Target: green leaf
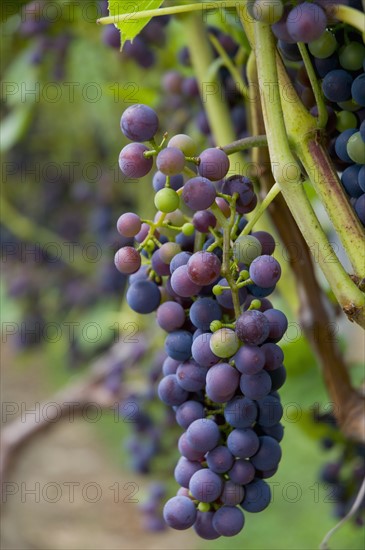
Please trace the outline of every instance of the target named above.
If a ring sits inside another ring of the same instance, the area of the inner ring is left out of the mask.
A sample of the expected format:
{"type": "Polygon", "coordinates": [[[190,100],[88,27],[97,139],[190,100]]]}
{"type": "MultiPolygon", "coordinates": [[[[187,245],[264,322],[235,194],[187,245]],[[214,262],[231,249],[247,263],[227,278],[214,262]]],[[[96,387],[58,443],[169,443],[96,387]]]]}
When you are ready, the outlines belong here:
{"type": "Polygon", "coordinates": [[[133,18],[133,15],[141,11],[159,8],[163,2],[163,0],[141,0],[137,1],[119,0],[109,0],[108,4],[109,6],[109,12],[111,16],[125,14],[130,14],[130,18],[124,21],[116,23],[115,26],[121,31],[121,50],[125,42],[129,40],[132,41],[142,30],[152,18],[150,17],[137,20],[133,18]]]}
{"type": "Polygon", "coordinates": [[[0,152],[4,153],[10,149],[21,139],[28,128],[32,117],[32,109],[26,105],[18,108],[13,111],[6,116],[2,123],[2,129],[0,139],[0,152]]]}

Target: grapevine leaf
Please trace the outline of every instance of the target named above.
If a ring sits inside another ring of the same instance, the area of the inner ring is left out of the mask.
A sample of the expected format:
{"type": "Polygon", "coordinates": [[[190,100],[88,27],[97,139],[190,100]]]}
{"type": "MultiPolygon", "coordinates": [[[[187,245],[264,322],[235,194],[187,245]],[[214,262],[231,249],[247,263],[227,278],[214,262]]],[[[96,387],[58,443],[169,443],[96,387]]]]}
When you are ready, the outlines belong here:
{"type": "Polygon", "coordinates": [[[125,14],[130,14],[130,17],[124,21],[119,21],[114,25],[121,31],[121,50],[125,42],[129,40],[132,41],[142,30],[152,18],[150,17],[139,19],[134,19],[133,15],[141,11],[159,8],[163,2],[163,0],[136,0],[132,1],[124,0],[109,0],[108,4],[110,16],[125,14]]]}

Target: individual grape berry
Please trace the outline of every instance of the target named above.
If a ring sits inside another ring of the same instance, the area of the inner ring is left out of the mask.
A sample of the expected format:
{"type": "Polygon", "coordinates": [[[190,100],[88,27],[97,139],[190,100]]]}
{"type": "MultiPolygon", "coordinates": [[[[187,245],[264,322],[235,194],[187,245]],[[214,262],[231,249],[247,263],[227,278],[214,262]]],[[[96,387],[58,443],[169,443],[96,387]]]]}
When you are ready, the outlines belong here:
{"type": "Polygon", "coordinates": [[[198,419],[191,423],[186,432],[187,441],[193,449],[204,454],[213,449],[218,445],[220,438],[220,432],[218,426],[213,420],[207,419],[198,419]]]}
{"type": "Polygon", "coordinates": [[[195,532],[202,538],[206,540],[213,540],[219,538],[220,536],[216,531],[213,526],[213,522],[214,512],[203,512],[197,511],[197,518],[194,527],[195,532]]]}
{"type": "Polygon", "coordinates": [[[229,477],[233,482],[238,484],[245,485],[249,483],[254,479],[255,475],[255,469],[250,461],[243,459],[239,459],[234,462],[232,469],[228,473],[229,477]]]}
{"type": "Polygon", "coordinates": [[[251,180],[246,177],[239,175],[233,175],[225,180],[223,184],[222,193],[232,196],[235,193],[239,194],[236,205],[240,206],[248,206],[251,202],[255,196],[251,180]]]}
{"type": "Polygon", "coordinates": [[[267,255],[263,255],[254,259],[249,268],[250,277],[254,283],[258,286],[262,288],[270,288],[274,286],[279,281],[281,274],[281,269],[280,265],[276,259],[271,256],[267,255]]]}
{"type": "Polygon", "coordinates": [[[283,438],[284,434],[284,427],[280,424],[275,424],[275,425],[268,427],[262,427],[262,431],[267,435],[277,440],[275,441],[281,442],[283,438]]]}
{"type": "Polygon", "coordinates": [[[362,195],[357,199],[354,207],[357,214],[362,224],[365,225],[365,193],[362,195]]]}
{"type": "Polygon", "coordinates": [[[320,37],[313,41],[309,42],[308,47],[311,54],[315,57],[321,59],[327,58],[332,55],[335,51],[337,47],[337,41],[335,36],[330,30],[325,30],[323,34],[320,37]]]}
{"type": "Polygon", "coordinates": [[[168,147],[173,147],[181,150],[186,157],[192,157],[196,154],[197,146],[195,142],[192,138],[185,134],[177,134],[170,139],[168,143],[168,147]]]}
{"type": "Polygon", "coordinates": [[[120,272],[124,274],[131,274],[137,272],[141,266],[141,257],[139,252],[135,248],[127,246],[119,249],[115,255],[114,261],[115,265],[120,272]]]}
{"type": "Polygon", "coordinates": [[[351,88],[353,80],[351,75],[348,72],[341,69],[337,69],[331,71],[326,74],[322,82],[322,89],[325,96],[328,100],[336,102],[342,102],[351,99],[351,88]]]}
{"type": "Polygon", "coordinates": [[[281,348],[277,345],[273,343],[266,343],[261,346],[260,350],[264,353],[265,359],[265,363],[264,368],[269,371],[275,370],[281,366],[283,362],[284,358],[284,354],[281,348]]]}
{"type": "Polygon", "coordinates": [[[144,145],[140,143],[130,143],[121,150],[119,157],[119,166],[124,175],[130,178],[141,178],[147,175],[153,167],[153,158],[144,158],[144,153],[148,151],[148,148],[144,145]]]}
{"type": "Polygon", "coordinates": [[[195,232],[195,229],[193,224],[189,223],[185,223],[182,227],[181,229],[182,233],[186,236],[193,236],[195,232]]]}
{"type": "Polygon", "coordinates": [[[140,142],[149,141],[153,139],[159,128],[159,121],[157,115],[154,110],[147,106],[142,104],[137,104],[129,107],[125,110],[121,118],[121,129],[124,135],[129,139],[133,141],[140,142]]]}
{"type": "Polygon", "coordinates": [[[193,497],[200,502],[213,502],[218,499],[222,492],[223,484],[221,477],[215,473],[208,469],[202,469],[198,471],[190,478],[189,489],[193,497]]]}
{"type": "Polygon", "coordinates": [[[264,316],[266,317],[269,322],[269,332],[268,339],[272,342],[276,343],[281,340],[285,333],[288,327],[288,322],[286,317],[282,311],[275,309],[271,309],[264,312],[264,316]]]}
{"type": "Polygon", "coordinates": [[[174,473],[174,477],[178,484],[185,488],[189,488],[189,483],[192,475],[196,472],[203,468],[200,463],[196,461],[191,461],[185,458],[186,457],[181,457],[178,462],[175,468],[174,473]]]}
{"type": "Polygon", "coordinates": [[[256,238],[249,235],[239,236],[235,242],[233,248],[233,253],[237,261],[248,265],[256,258],[262,254],[262,247],[260,241],[256,238]]]}
{"type": "Polygon", "coordinates": [[[102,40],[105,45],[112,48],[119,50],[121,45],[120,32],[114,25],[109,25],[105,27],[104,27],[102,35],[102,40]]]}
{"type": "Polygon", "coordinates": [[[279,400],[270,394],[257,402],[258,408],[258,422],[261,427],[265,427],[269,428],[279,423],[282,417],[283,413],[283,409],[279,400]]]}
{"type": "Polygon", "coordinates": [[[234,506],[225,505],[218,509],[215,513],[213,517],[213,526],[216,531],[222,536],[228,537],[238,535],[236,534],[240,533],[244,526],[244,516],[242,512],[238,507],[234,506]]]}
{"type": "Polygon", "coordinates": [[[169,264],[175,256],[181,252],[181,248],[180,247],[177,243],[171,242],[165,242],[159,249],[161,259],[164,263],[169,264]]]}
{"type": "Polygon", "coordinates": [[[170,271],[172,275],[177,268],[187,264],[189,260],[192,255],[190,252],[180,252],[177,254],[172,259],[170,265],[170,271]]]}
{"type": "Polygon", "coordinates": [[[193,254],[189,260],[187,266],[187,273],[192,282],[202,286],[209,285],[215,282],[220,274],[221,267],[221,263],[216,255],[212,253],[203,251],[200,251],[193,254]]]}
{"type": "Polygon", "coordinates": [[[251,461],[255,468],[259,470],[264,471],[273,469],[277,467],[281,459],[282,453],[281,448],[279,444],[275,439],[268,436],[259,436],[260,443],[260,447],[256,454],[252,456],[251,461]]]}
{"type": "Polygon", "coordinates": [[[215,217],[212,212],[206,211],[199,211],[194,214],[193,219],[194,228],[203,233],[208,233],[210,227],[215,228],[217,222],[215,217]]]}
{"type": "Polygon", "coordinates": [[[139,216],[133,213],[125,213],[120,216],[117,222],[117,229],[120,235],[127,237],[134,237],[138,234],[141,229],[142,224],[139,216]]]}
{"type": "Polygon", "coordinates": [[[225,152],[223,150],[215,148],[209,148],[202,152],[199,157],[200,163],[198,167],[199,174],[203,177],[213,181],[218,181],[224,178],[228,172],[230,164],[229,159],[225,152]]]}
{"type": "Polygon", "coordinates": [[[219,403],[224,403],[230,400],[235,393],[239,385],[239,374],[236,369],[227,363],[220,363],[213,366],[208,370],[206,377],[206,395],[213,401],[219,403]]]}
{"type": "Polygon", "coordinates": [[[239,347],[239,342],[236,333],[232,330],[228,328],[223,328],[218,330],[211,336],[210,343],[210,348],[213,354],[218,357],[223,358],[228,358],[233,356],[237,351],[239,347]]]}
{"type": "MultiPolygon", "coordinates": [[[[227,309],[234,309],[232,294],[231,290],[226,289],[218,291],[221,292],[216,295],[216,299],[219,304],[223,307],[227,309]]],[[[238,293],[240,305],[244,303],[247,297],[247,291],[245,287],[240,288],[238,293]]],[[[223,279],[219,280],[218,285],[221,286],[229,286],[227,281],[224,277],[223,279]]]]}
{"type": "Polygon", "coordinates": [[[347,143],[346,149],[348,155],[353,162],[361,164],[365,164],[365,143],[361,137],[360,132],[355,132],[349,139],[347,143]]]}
{"type": "Polygon", "coordinates": [[[145,280],[138,280],[132,283],[127,291],[126,300],[130,308],[134,311],[141,314],[146,314],[156,310],[160,304],[161,296],[158,286],[151,281],[145,280]]]}
{"type": "Polygon", "coordinates": [[[362,106],[365,106],[365,73],[360,74],[362,75],[357,76],[354,80],[352,84],[351,91],[353,99],[357,103],[362,106]]]}
{"type": "Polygon", "coordinates": [[[321,6],[307,2],[305,2],[294,7],[290,12],[287,19],[287,30],[292,39],[296,42],[311,42],[319,38],[325,31],[327,23],[327,17],[321,6]]]}
{"type": "Polygon", "coordinates": [[[270,377],[272,386],[270,390],[275,391],[281,388],[285,382],[286,378],[286,370],[284,366],[283,365],[273,371],[268,371],[268,373],[270,377]]]}
{"type": "Polygon", "coordinates": [[[156,159],[156,163],[158,170],[167,176],[172,176],[180,174],[183,170],[185,165],[185,157],[181,150],[174,147],[167,147],[159,152],[156,159]]]}
{"type": "Polygon", "coordinates": [[[347,151],[347,145],[349,140],[352,135],[356,133],[356,128],[346,130],[339,135],[336,140],[335,145],[335,150],[338,157],[345,162],[351,163],[352,161],[347,151]]]}
{"type": "Polygon", "coordinates": [[[243,394],[250,399],[259,400],[267,396],[272,388],[272,383],[270,374],[265,371],[260,371],[259,373],[252,375],[242,375],[240,382],[240,388],[243,394]]]}
{"type": "Polygon", "coordinates": [[[254,481],[245,486],[245,495],[243,500],[240,506],[245,510],[252,513],[257,513],[262,511],[267,508],[271,500],[271,490],[269,485],[264,481],[259,479],[255,479],[254,481]]]}
{"type": "Polygon", "coordinates": [[[162,261],[160,255],[160,250],[158,249],[152,254],[151,261],[151,267],[154,272],[158,275],[162,277],[163,276],[169,275],[169,266],[162,261]]]}
{"type": "Polygon", "coordinates": [[[182,85],[183,77],[180,72],[174,70],[170,70],[164,74],[163,79],[163,88],[166,92],[174,94],[181,94],[181,89],[182,85]]]}
{"type": "Polygon", "coordinates": [[[178,444],[178,449],[180,454],[190,460],[195,461],[202,461],[204,458],[204,454],[206,453],[199,451],[195,450],[188,441],[186,432],[184,433],[183,433],[179,439],[178,444]]]}
{"type": "Polygon", "coordinates": [[[210,207],[213,203],[216,196],[216,191],[212,182],[204,177],[196,177],[187,181],[183,187],[182,198],[184,202],[191,210],[195,211],[204,210],[210,207]]]}
{"type": "Polygon", "coordinates": [[[233,358],[236,366],[240,373],[245,374],[255,374],[263,369],[265,365],[265,354],[261,347],[249,345],[246,345],[241,347],[233,358]]]}
{"type": "Polygon", "coordinates": [[[340,132],[342,132],[348,129],[352,128],[356,128],[357,124],[357,120],[356,116],[352,113],[348,111],[339,111],[336,115],[337,119],[336,124],[336,129],[340,132]]]}
{"type": "Polygon", "coordinates": [[[260,345],[268,338],[270,331],[270,325],[269,320],[263,313],[253,310],[251,311],[246,311],[237,319],[235,331],[239,339],[246,344],[254,346],[260,345]]]}
{"type": "Polygon", "coordinates": [[[219,357],[212,352],[210,346],[210,341],[213,334],[207,333],[203,333],[195,338],[192,345],[192,356],[197,363],[203,366],[210,367],[217,363],[219,361],[219,357]]]}
{"type": "Polygon", "coordinates": [[[354,198],[358,198],[363,192],[359,184],[359,175],[361,168],[361,164],[353,164],[344,170],[341,176],[341,182],[346,192],[349,196],[354,198]]]}
{"type": "Polygon", "coordinates": [[[254,401],[245,397],[240,396],[236,396],[228,402],[226,406],[224,411],[224,415],[226,420],[232,427],[237,428],[248,428],[252,426],[256,419],[257,415],[257,407],[254,401]]]}
{"type": "Polygon", "coordinates": [[[167,301],[160,305],[158,309],[156,314],[158,323],[161,328],[167,332],[171,332],[176,330],[182,327],[185,322],[185,312],[182,306],[175,302],[171,301],[167,301]]]}
{"type": "Polygon", "coordinates": [[[282,0],[255,0],[252,10],[252,14],[255,20],[263,22],[271,25],[279,21],[283,15],[284,11],[284,6],[282,0]]]}
{"type": "Polygon", "coordinates": [[[168,334],[165,340],[165,350],[168,355],[174,359],[181,361],[185,361],[191,357],[192,336],[190,332],[183,330],[178,330],[168,334]]]}
{"type": "Polygon", "coordinates": [[[360,170],[358,174],[358,181],[359,185],[363,192],[365,192],[365,165],[363,165],[360,170]]]}
{"type": "MultiPolygon", "coordinates": [[[[165,187],[167,179],[166,175],[159,171],[154,174],[152,182],[153,188],[156,193],[165,187]]],[[[176,191],[181,188],[184,184],[183,174],[176,174],[178,175],[171,176],[169,180],[170,188],[176,191]]]]}
{"type": "Polygon", "coordinates": [[[187,429],[191,423],[198,419],[204,418],[204,405],[196,401],[189,400],[180,405],[176,411],[176,421],[182,428],[187,429]]]}
{"type": "Polygon", "coordinates": [[[255,231],[257,232],[252,232],[251,235],[252,236],[259,240],[260,243],[262,248],[262,255],[272,255],[275,250],[276,245],[275,240],[270,233],[269,233],[265,231],[255,231]]]}
{"type": "MultiPolygon", "coordinates": [[[[199,293],[201,289],[201,285],[194,283],[191,279],[188,273],[188,269],[187,265],[182,265],[173,271],[171,278],[171,286],[173,290],[178,296],[185,297],[189,297],[195,295],[199,293]]],[[[171,264],[170,267],[171,270],[171,264]]]]}
{"type": "Polygon", "coordinates": [[[190,360],[180,364],[176,372],[177,379],[180,386],[184,389],[190,392],[194,392],[204,389],[207,372],[207,368],[197,364],[194,360],[190,360]]]}
{"type": "Polygon", "coordinates": [[[172,212],[178,208],[180,203],[180,199],[178,194],[172,189],[168,188],[164,188],[157,192],[154,199],[154,203],[157,209],[164,213],[168,213],[172,212]]]}
{"type": "Polygon", "coordinates": [[[365,49],[364,45],[358,42],[350,42],[349,44],[345,45],[340,49],[339,54],[339,60],[341,65],[344,69],[352,71],[356,71],[362,68],[363,61],[365,57],[365,49]]]}
{"type": "Polygon", "coordinates": [[[249,428],[244,429],[234,429],[229,435],[227,439],[227,444],[228,448],[233,455],[239,458],[249,458],[256,454],[259,448],[260,443],[257,435],[253,429],[249,428]]]}
{"type": "Polygon", "coordinates": [[[212,321],[216,320],[220,320],[222,317],[222,313],[221,309],[219,305],[216,301],[209,297],[205,297],[197,300],[193,304],[190,309],[190,313],[189,313],[191,322],[198,328],[204,330],[209,330],[210,325],[212,321]]]}
{"type": "Polygon", "coordinates": [[[163,377],[158,386],[158,395],[161,401],[167,405],[172,406],[180,405],[187,400],[188,396],[188,392],[183,389],[178,383],[176,375],[172,374],[163,377]]]}
{"type": "Polygon", "coordinates": [[[197,515],[196,509],[194,503],[188,497],[180,496],[176,496],[167,501],[164,507],[163,514],[165,522],[171,527],[178,530],[184,530],[189,528],[195,523],[197,515]]]}
{"type": "Polygon", "coordinates": [[[167,357],[164,361],[162,367],[162,373],[165,377],[169,374],[176,374],[177,367],[179,366],[180,362],[173,359],[169,357],[167,357]]]}
{"type": "Polygon", "coordinates": [[[209,469],[218,474],[222,474],[225,473],[232,468],[234,462],[234,458],[226,446],[221,445],[208,452],[206,456],[207,466],[208,464],[209,469]]]}

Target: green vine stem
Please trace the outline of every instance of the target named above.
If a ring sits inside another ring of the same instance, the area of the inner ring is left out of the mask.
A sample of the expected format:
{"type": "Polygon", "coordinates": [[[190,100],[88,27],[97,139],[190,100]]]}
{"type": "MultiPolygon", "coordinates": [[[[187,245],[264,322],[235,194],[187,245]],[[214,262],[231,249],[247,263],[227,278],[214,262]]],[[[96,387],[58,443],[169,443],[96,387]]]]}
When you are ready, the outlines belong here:
{"type": "Polygon", "coordinates": [[[261,91],[263,114],[268,141],[273,175],[275,180],[279,185],[286,201],[311,251],[317,250],[318,262],[332,289],[337,299],[351,320],[358,322],[361,326],[365,327],[365,296],[356,286],[346,272],[336,256],[323,230],[307,197],[302,184],[300,167],[291,151],[286,131],[279,89],[278,75],[276,65],[275,42],[269,26],[260,22],[254,22],[254,29],[258,79],[261,91]]]}
{"type": "Polygon", "coordinates": [[[268,147],[268,141],[266,135],[258,135],[256,136],[249,136],[233,142],[222,147],[222,149],[227,155],[231,155],[236,152],[243,151],[253,148],[258,147],[268,147]]]}
{"type": "Polygon", "coordinates": [[[336,4],[329,8],[330,14],[335,16],[339,20],[350,25],[362,33],[364,41],[365,39],[365,15],[358,10],[345,5],[340,4],[336,4]]]}
{"type": "Polygon", "coordinates": [[[304,63],[308,77],[310,81],[316,102],[318,110],[317,126],[321,129],[325,128],[328,120],[328,114],[324,100],[322,90],[319,84],[309,55],[305,44],[299,41],[298,47],[304,63]]]}
{"type": "Polygon", "coordinates": [[[87,259],[83,257],[79,246],[75,246],[75,244],[62,239],[58,235],[47,229],[37,225],[30,219],[26,217],[15,208],[3,194],[1,194],[1,205],[2,223],[16,236],[23,241],[39,244],[46,249],[49,254],[54,256],[79,273],[88,275],[92,266],[87,264],[87,259]],[[57,249],[57,253],[52,252],[55,246],[57,249]],[[61,250],[61,256],[58,255],[61,250]]]}
{"type": "Polygon", "coordinates": [[[281,191],[279,184],[275,183],[268,192],[263,200],[257,207],[254,211],[249,221],[245,227],[242,231],[240,235],[248,235],[252,230],[257,222],[266,210],[268,207],[281,191]]]}

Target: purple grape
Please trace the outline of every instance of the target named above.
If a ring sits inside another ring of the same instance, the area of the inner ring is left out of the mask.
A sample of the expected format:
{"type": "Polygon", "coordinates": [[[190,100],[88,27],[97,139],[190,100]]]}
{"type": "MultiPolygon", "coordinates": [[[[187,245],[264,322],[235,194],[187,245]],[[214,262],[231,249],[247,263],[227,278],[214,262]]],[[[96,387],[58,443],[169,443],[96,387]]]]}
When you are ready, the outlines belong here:
{"type": "MultiPolygon", "coordinates": [[[[157,171],[154,175],[152,182],[153,188],[156,193],[165,187],[166,181],[166,175],[159,171],[157,171]]],[[[182,174],[178,174],[170,177],[169,181],[171,189],[176,191],[181,188],[184,184],[184,180],[182,174]]]]}
{"type": "Polygon", "coordinates": [[[174,94],[180,94],[182,88],[183,76],[179,72],[174,70],[170,70],[164,74],[163,79],[163,88],[166,92],[174,94]]]}
{"type": "Polygon", "coordinates": [[[204,458],[204,452],[195,450],[188,441],[186,432],[185,434],[184,432],[179,439],[178,444],[178,449],[181,455],[192,461],[202,461],[204,458]]]}
{"type": "Polygon", "coordinates": [[[267,508],[270,503],[271,499],[271,493],[270,486],[264,481],[259,479],[255,479],[254,481],[245,486],[245,495],[243,500],[240,506],[245,510],[252,513],[257,513],[262,511],[267,508]]]}
{"type": "Polygon", "coordinates": [[[140,231],[142,226],[141,221],[139,216],[133,213],[125,213],[120,216],[117,222],[117,229],[120,234],[125,237],[135,237],[140,231]]]}
{"type": "Polygon", "coordinates": [[[281,366],[283,362],[284,358],[284,354],[281,348],[277,345],[273,343],[266,343],[262,345],[261,349],[265,356],[265,364],[264,368],[269,371],[275,370],[281,366]]]}
{"type": "Polygon", "coordinates": [[[269,322],[269,331],[268,338],[272,342],[276,343],[281,340],[285,333],[288,327],[288,322],[286,316],[279,310],[275,309],[266,310],[263,314],[269,322]]]}
{"type": "Polygon", "coordinates": [[[279,423],[269,427],[262,427],[262,430],[264,434],[276,439],[276,441],[281,442],[283,438],[284,434],[284,427],[279,423]]]}
{"type": "Polygon", "coordinates": [[[233,506],[240,504],[243,499],[244,495],[244,487],[229,480],[224,483],[224,487],[220,499],[224,505],[233,506]]]}
{"type": "Polygon", "coordinates": [[[187,272],[190,279],[197,285],[205,286],[214,283],[220,275],[221,263],[217,256],[209,252],[201,251],[193,254],[189,260],[187,266],[187,272]]]}
{"type": "Polygon", "coordinates": [[[173,273],[177,268],[187,264],[189,260],[192,255],[190,252],[180,252],[171,260],[170,267],[170,273],[173,274],[173,273]]]}
{"type": "Polygon", "coordinates": [[[283,409],[280,400],[271,395],[269,395],[258,401],[257,400],[258,412],[258,422],[261,427],[268,428],[273,426],[279,423],[282,417],[283,413],[283,409]]]}
{"type": "Polygon", "coordinates": [[[286,24],[288,33],[295,42],[310,42],[316,40],[323,34],[326,29],[327,21],[327,16],[321,7],[313,3],[305,2],[294,7],[288,15],[286,24]]]}
{"type": "MultiPolygon", "coordinates": [[[[263,313],[264,312],[269,309],[272,309],[273,307],[272,303],[268,299],[264,298],[260,298],[261,306],[258,310],[259,311],[263,313]]],[[[252,301],[256,299],[256,297],[252,295],[248,295],[244,305],[244,309],[247,310],[250,306],[252,302],[252,301]]]]}
{"type": "Polygon", "coordinates": [[[194,450],[204,453],[210,451],[216,447],[220,439],[220,432],[218,426],[213,420],[207,419],[197,419],[188,428],[186,433],[187,435],[187,441],[194,450]]]}
{"type": "Polygon", "coordinates": [[[354,207],[358,217],[363,225],[365,225],[365,193],[364,193],[356,200],[355,207],[354,207]]]}
{"type": "Polygon", "coordinates": [[[263,471],[274,469],[277,467],[281,459],[282,453],[279,443],[273,438],[268,436],[262,436],[259,438],[260,442],[260,447],[258,451],[251,459],[252,464],[254,465],[256,469],[263,471]]]}
{"type": "Polygon", "coordinates": [[[189,528],[195,523],[197,515],[196,509],[194,503],[189,498],[182,496],[176,496],[167,501],[164,507],[163,514],[165,522],[171,527],[178,530],[184,530],[189,528]]]}
{"type": "Polygon", "coordinates": [[[265,315],[274,310],[269,310],[263,314],[263,313],[253,310],[244,312],[238,319],[236,323],[236,333],[239,339],[246,344],[254,346],[260,345],[268,338],[270,331],[270,318],[265,317],[265,315]]]}
{"type": "Polygon", "coordinates": [[[265,362],[265,355],[262,349],[256,346],[243,345],[238,351],[234,357],[235,364],[237,369],[243,374],[255,374],[264,368],[265,362]]]}
{"type": "Polygon", "coordinates": [[[132,274],[137,272],[141,266],[141,257],[139,252],[135,248],[127,246],[119,249],[115,255],[114,262],[116,267],[121,273],[126,274],[132,274]]]}
{"type": "Polygon", "coordinates": [[[225,473],[232,468],[234,462],[234,458],[230,452],[227,447],[222,445],[223,446],[216,446],[213,450],[208,452],[206,456],[207,466],[208,464],[209,469],[218,474],[222,474],[225,473]]]}
{"type": "Polygon", "coordinates": [[[176,374],[177,367],[179,366],[180,362],[175,360],[170,357],[167,357],[164,361],[163,365],[162,366],[162,372],[164,376],[166,376],[170,374],[176,374]]]}
{"type": "Polygon", "coordinates": [[[236,369],[227,363],[220,363],[211,367],[208,372],[206,378],[206,393],[211,400],[220,403],[224,403],[228,401],[232,398],[238,387],[239,383],[239,374],[236,369]]]}
{"type": "Polygon", "coordinates": [[[270,233],[269,233],[265,231],[255,231],[257,232],[252,232],[251,235],[258,239],[262,247],[262,254],[265,255],[272,255],[275,250],[276,245],[275,240],[270,233]]]}
{"type": "Polygon", "coordinates": [[[201,502],[213,502],[219,498],[222,492],[223,484],[222,480],[220,476],[208,469],[202,469],[193,474],[190,480],[189,489],[194,498],[195,499],[201,502]]]}
{"type": "Polygon", "coordinates": [[[239,459],[234,462],[233,467],[229,470],[228,474],[232,482],[242,485],[245,485],[249,483],[254,479],[255,475],[255,469],[251,462],[247,460],[243,459],[239,459]]]}
{"type": "Polygon", "coordinates": [[[244,516],[241,510],[234,506],[223,506],[215,512],[213,519],[213,527],[220,535],[228,537],[237,535],[243,529],[244,523],[244,516]]]}
{"type": "Polygon", "coordinates": [[[160,276],[164,276],[169,275],[170,272],[169,265],[163,262],[160,255],[160,249],[158,249],[152,254],[151,261],[151,267],[154,272],[158,275],[160,276]]]}
{"type": "Polygon", "coordinates": [[[286,370],[284,366],[280,366],[280,367],[276,369],[273,371],[269,371],[268,373],[270,377],[272,385],[271,391],[275,391],[281,388],[285,382],[286,378],[286,370]]]}
{"type": "Polygon", "coordinates": [[[206,297],[207,298],[201,298],[194,302],[190,309],[190,313],[189,314],[191,322],[198,328],[202,330],[209,330],[211,322],[215,320],[222,320],[222,313],[221,309],[219,305],[214,299],[206,297]]]}
{"type": "Polygon", "coordinates": [[[195,532],[202,538],[206,540],[213,540],[219,538],[220,535],[216,532],[213,526],[213,522],[214,512],[203,512],[197,511],[197,518],[194,527],[195,532]]]}
{"type": "Polygon", "coordinates": [[[176,375],[172,374],[163,378],[160,382],[158,388],[158,395],[161,401],[170,406],[176,405],[180,405],[187,400],[188,396],[188,392],[183,389],[178,383],[176,375]]]}
{"type": "Polygon", "coordinates": [[[223,150],[216,148],[209,148],[202,152],[199,158],[200,162],[198,169],[200,175],[213,181],[217,181],[223,179],[228,172],[230,165],[229,158],[223,150]]]}
{"type": "Polygon", "coordinates": [[[152,168],[153,164],[153,159],[144,157],[143,153],[149,150],[146,146],[140,143],[130,143],[121,150],[119,157],[119,166],[124,175],[130,178],[140,178],[146,176],[152,168]]]}
{"type": "Polygon", "coordinates": [[[211,351],[210,346],[211,333],[205,333],[198,336],[193,340],[192,349],[192,356],[197,363],[201,365],[206,367],[210,367],[216,364],[220,359],[211,351]]]}
{"type": "Polygon", "coordinates": [[[159,127],[159,121],[157,115],[154,110],[147,106],[142,104],[136,104],[127,108],[124,112],[121,118],[121,129],[124,135],[129,139],[136,142],[143,142],[152,140],[157,132],[159,127]]]}
{"type": "Polygon", "coordinates": [[[261,399],[268,395],[272,387],[271,378],[269,374],[264,370],[256,374],[252,375],[242,375],[240,382],[240,388],[243,394],[248,398],[256,400],[261,399]]]}
{"type": "Polygon", "coordinates": [[[246,397],[240,396],[236,396],[228,402],[226,406],[224,411],[224,415],[226,420],[232,427],[237,428],[248,428],[252,426],[256,419],[257,415],[257,407],[254,401],[246,397]]]}
{"type": "Polygon", "coordinates": [[[178,484],[185,488],[189,488],[189,484],[190,480],[194,473],[202,469],[202,465],[198,462],[194,462],[189,460],[184,457],[181,457],[178,462],[175,468],[174,473],[174,477],[178,484]]]}
{"type": "Polygon", "coordinates": [[[165,350],[168,355],[174,359],[181,361],[185,361],[191,357],[192,336],[190,332],[183,330],[177,330],[168,334],[165,340],[165,350]]]}
{"type": "Polygon", "coordinates": [[[232,196],[235,193],[239,194],[236,205],[243,207],[247,207],[253,200],[255,195],[252,182],[246,177],[238,175],[234,175],[225,180],[222,187],[222,193],[232,196]]]}
{"type": "Polygon", "coordinates": [[[160,327],[167,332],[171,332],[176,330],[182,327],[185,322],[185,312],[183,308],[180,304],[171,301],[167,301],[160,305],[156,313],[157,317],[157,321],[160,327]]]}
{"type": "Polygon", "coordinates": [[[138,280],[129,286],[126,296],[126,300],[131,309],[136,312],[142,314],[146,314],[156,310],[160,304],[161,298],[160,290],[156,284],[151,281],[145,280],[138,280]]]}
{"type": "Polygon", "coordinates": [[[179,385],[184,389],[190,392],[195,392],[200,390],[205,387],[205,383],[207,372],[207,368],[197,364],[194,360],[190,360],[183,363],[178,367],[176,374],[179,385]]]}
{"type": "Polygon", "coordinates": [[[322,84],[322,88],[324,95],[328,100],[336,102],[342,102],[351,99],[351,88],[353,79],[350,73],[341,69],[335,69],[328,72],[324,77],[322,84]]]}
{"type": "Polygon", "coordinates": [[[210,227],[213,228],[215,227],[217,222],[215,217],[212,212],[202,210],[195,213],[193,217],[192,223],[197,230],[203,233],[208,233],[210,227]]]}
{"type": "Polygon", "coordinates": [[[171,279],[171,286],[174,292],[179,296],[184,297],[188,297],[193,296],[199,293],[201,289],[201,285],[199,285],[192,281],[188,274],[188,265],[182,265],[174,270],[171,279]]]}
{"type": "Polygon", "coordinates": [[[185,157],[181,150],[175,147],[168,147],[159,152],[156,159],[156,163],[158,170],[167,176],[175,176],[179,174],[183,171],[185,164],[185,157]]]}
{"type": "Polygon", "coordinates": [[[102,35],[102,40],[105,45],[115,49],[120,49],[121,44],[120,35],[120,31],[113,25],[107,25],[109,26],[104,27],[102,35]]]}
{"type": "Polygon", "coordinates": [[[185,402],[181,405],[180,405],[176,411],[176,421],[182,428],[187,429],[191,423],[198,419],[204,418],[204,407],[202,403],[195,401],[190,400],[185,402]]]}
{"type": "Polygon", "coordinates": [[[229,435],[227,439],[227,444],[228,448],[233,455],[239,458],[249,458],[257,452],[259,448],[259,439],[255,432],[249,428],[244,429],[234,429],[229,435]]]}
{"type": "Polygon", "coordinates": [[[253,260],[251,264],[249,269],[250,277],[255,284],[260,287],[268,289],[276,285],[280,278],[281,274],[281,269],[280,265],[276,259],[269,255],[262,255],[253,260]]]}
{"type": "Polygon", "coordinates": [[[215,187],[211,181],[203,177],[196,177],[187,181],[184,186],[182,194],[182,198],[184,202],[191,210],[196,211],[204,210],[210,207],[214,202],[216,195],[215,187]]]}

